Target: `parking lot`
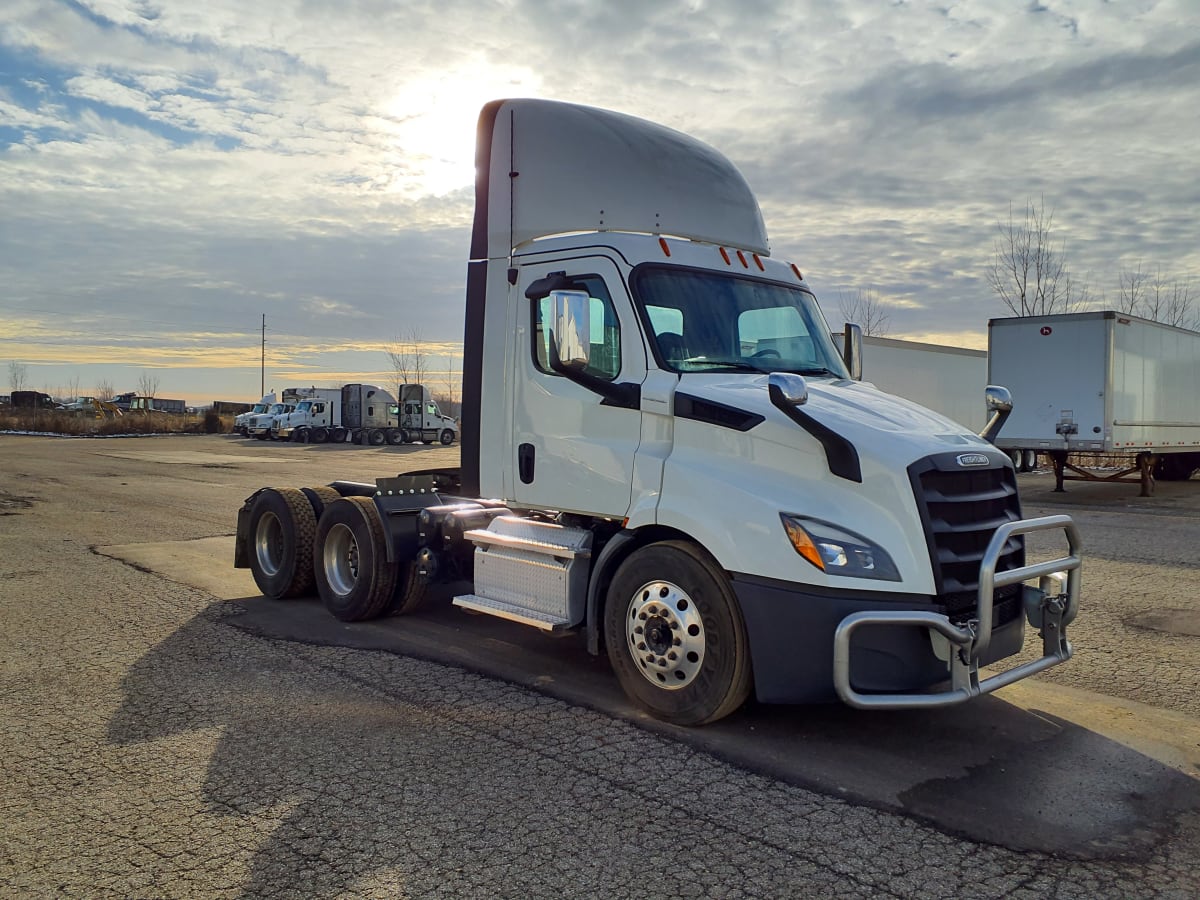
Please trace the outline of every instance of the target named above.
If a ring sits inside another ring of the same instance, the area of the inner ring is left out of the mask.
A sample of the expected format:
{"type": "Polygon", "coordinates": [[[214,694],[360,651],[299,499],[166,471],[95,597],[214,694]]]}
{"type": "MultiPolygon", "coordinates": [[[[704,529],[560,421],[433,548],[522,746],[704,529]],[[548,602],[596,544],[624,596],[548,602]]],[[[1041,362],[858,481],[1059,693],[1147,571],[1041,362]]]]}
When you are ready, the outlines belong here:
{"type": "Polygon", "coordinates": [[[247,571],[232,569],[233,531],[240,502],[260,485],[304,486],[456,464],[458,447],[272,444],[218,435],[97,440],[0,435],[0,896],[573,896],[1192,897],[1200,895],[1200,568],[1200,482],[1160,483],[1153,498],[1139,498],[1137,485],[1071,483],[1058,495],[1048,473],[1019,476],[1026,515],[1068,511],[1082,528],[1085,559],[1082,613],[1071,633],[1077,656],[1067,664],[957,710],[869,713],[838,707],[750,708],[712,727],[686,731],[647,720],[626,705],[604,660],[591,659],[574,638],[548,639],[518,626],[441,607],[409,618],[345,626],[310,600],[274,604],[259,596],[247,571]]]}

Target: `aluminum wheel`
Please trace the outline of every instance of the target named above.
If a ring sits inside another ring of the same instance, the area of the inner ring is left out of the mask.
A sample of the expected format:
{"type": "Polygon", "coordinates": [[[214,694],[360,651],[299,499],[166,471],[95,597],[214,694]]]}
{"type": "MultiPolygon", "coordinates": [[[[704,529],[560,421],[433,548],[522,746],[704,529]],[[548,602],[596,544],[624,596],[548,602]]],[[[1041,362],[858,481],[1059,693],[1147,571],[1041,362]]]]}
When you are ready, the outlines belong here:
{"type": "Polygon", "coordinates": [[[352,592],[359,579],[360,567],[360,556],[358,543],[351,528],[344,524],[338,523],[331,528],[323,544],[323,567],[325,576],[330,588],[338,595],[345,596],[352,592]]]}
{"type": "Polygon", "coordinates": [[[259,568],[266,576],[274,576],[280,571],[284,553],[284,536],[282,524],[276,514],[266,510],[260,517],[255,532],[254,543],[255,553],[259,568]]]}
{"type": "Polygon", "coordinates": [[[643,676],[657,687],[669,690],[681,689],[690,684],[701,670],[705,653],[705,640],[703,624],[698,609],[686,592],[676,585],[665,581],[652,581],[642,586],[630,600],[626,622],[626,633],[630,652],[643,676]]]}

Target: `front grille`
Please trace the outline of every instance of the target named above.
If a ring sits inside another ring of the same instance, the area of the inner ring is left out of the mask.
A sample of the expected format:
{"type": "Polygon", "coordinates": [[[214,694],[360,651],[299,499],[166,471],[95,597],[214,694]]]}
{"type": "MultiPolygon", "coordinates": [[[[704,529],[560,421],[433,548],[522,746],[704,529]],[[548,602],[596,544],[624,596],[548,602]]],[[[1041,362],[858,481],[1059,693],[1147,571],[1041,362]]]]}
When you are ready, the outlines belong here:
{"type": "MultiPolygon", "coordinates": [[[[909,469],[928,544],[939,602],[953,622],[960,623],[975,616],[980,562],[996,528],[1021,516],[1014,471],[997,452],[989,468],[966,469],[959,466],[957,454],[943,454],[921,460],[909,469]]],[[[994,593],[993,628],[1011,621],[1021,614],[1021,588],[1019,584],[998,588],[994,593]]],[[[1024,565],[1024,538],[1019,535],[1009,538],[996,565],[997,574],[1024,565]]]]}

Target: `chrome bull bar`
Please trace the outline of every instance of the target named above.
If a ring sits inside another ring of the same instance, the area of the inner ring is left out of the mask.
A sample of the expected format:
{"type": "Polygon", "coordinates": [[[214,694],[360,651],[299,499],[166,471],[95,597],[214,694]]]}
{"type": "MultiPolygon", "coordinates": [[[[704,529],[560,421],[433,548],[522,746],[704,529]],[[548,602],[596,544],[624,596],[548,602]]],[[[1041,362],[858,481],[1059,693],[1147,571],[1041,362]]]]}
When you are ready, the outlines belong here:
{"type": "Polygon", "coordinates": [[[943,614],[913,610],[855,612],[843,619],[835,631],[833,673],[837,694],[846,704],[863,709],[942,707],[956,704],[1005,686],[1068,660],[1074,651],[1066,636],[1066,626],[1076,618],[1079,600],[1081,565],[1081,541],[1075,523],[1064,514],[1010,522],[998,527],[981,559],[976,618],[959,627],[943,614]],[[861,693],[851,685],[851,643],[854,632],[862,626],[924,627],[948,641],[949,649],[950,689],[931,693],[861,693]],[[982,680],[979,675],[979,661],[991,643],[994,589],[1020,583],[1033,578],[1041,578],[1039,589],[1023,587],[1024,609],[1027,621],[1042,632],[1043,656],[982,680]],[[1011,536],[1058,529],[1065,531],[1069,555],[996,574],[996,566],[1003,548],[1011,536]],[[1067,575],[1065,588],[1052,576],[1063,571],[1067,575]]]}

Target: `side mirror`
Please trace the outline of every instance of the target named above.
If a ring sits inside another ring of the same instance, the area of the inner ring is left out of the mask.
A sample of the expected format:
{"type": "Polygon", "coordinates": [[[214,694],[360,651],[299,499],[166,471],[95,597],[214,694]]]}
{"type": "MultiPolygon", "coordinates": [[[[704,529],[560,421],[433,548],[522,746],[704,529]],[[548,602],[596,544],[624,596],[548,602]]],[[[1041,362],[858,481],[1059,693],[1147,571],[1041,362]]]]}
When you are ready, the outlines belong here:
{"type": "Polygon", "coordinates": [[[979,435],[982,439],[993,443],[1011,412],[1013,405],[1011,394],[1006,387],[994,385],[988,385],[985,390],[985,404],[991,416],[983,431],[979,435]]]}
{"type": "Polygon", "coordinates": [[[843,350],[843,360],[853,380],[862,380],[862,330],[859,325],[851,323],[845,323],[844,327],[843,350]]]}
{"type": "Polygon", "coordinates": [[[551,357],[558,365],[552,365],[556,370],[560,368],[575,370],[585,369],[590,361],[590,328],[591,310],[590,297],[587,292],[567,290],[555,290],[550,293],[553,316],[553,330],[551,336],[551,357]]]}

